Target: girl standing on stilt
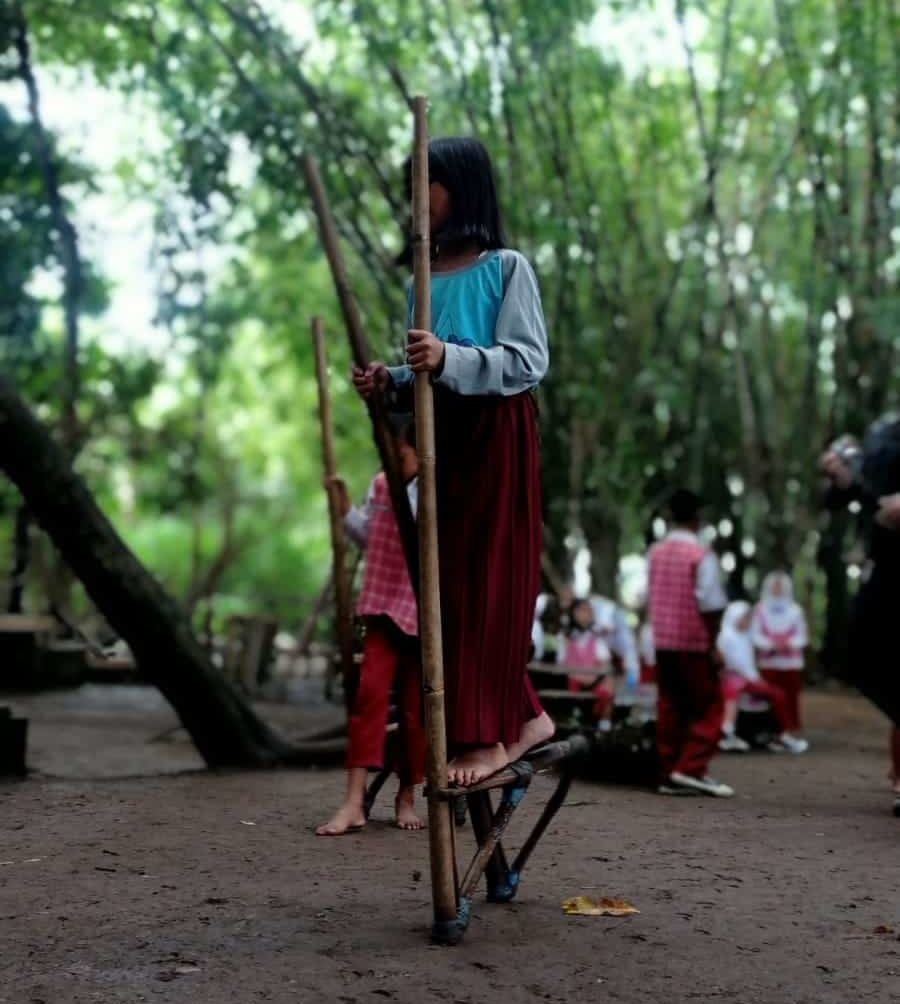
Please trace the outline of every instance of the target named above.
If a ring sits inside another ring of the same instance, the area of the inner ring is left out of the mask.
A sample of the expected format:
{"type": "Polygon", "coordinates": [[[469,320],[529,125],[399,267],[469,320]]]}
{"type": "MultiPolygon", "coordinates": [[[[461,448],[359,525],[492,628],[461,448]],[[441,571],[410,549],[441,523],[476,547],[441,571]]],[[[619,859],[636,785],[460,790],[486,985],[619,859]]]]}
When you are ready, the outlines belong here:
{"type": "MultiPolygon", "coordinates": [[[[434,139],[429,146],[433,332],[409,330],[406,366],[388,368],[378,362],[354,374],[355,386],[364,397],[375,391],[405,391],[419,371],[433,374],[436,421],[436,460],[440,573],[448,741],[453,758],[448,773],[451,783],[466,785],[479,781],[553,734],[553,724],[540,706],[526,674],[535,601],[539,591],[542,542],[540,471],[536,405],[532,393],[548,369],[547,337],[537,281],[525,257],[505,247],[492,165],[484,146],[471,138],[434,139]]],[[[414,314],[410,287],[408,324],[414,314]]]]}

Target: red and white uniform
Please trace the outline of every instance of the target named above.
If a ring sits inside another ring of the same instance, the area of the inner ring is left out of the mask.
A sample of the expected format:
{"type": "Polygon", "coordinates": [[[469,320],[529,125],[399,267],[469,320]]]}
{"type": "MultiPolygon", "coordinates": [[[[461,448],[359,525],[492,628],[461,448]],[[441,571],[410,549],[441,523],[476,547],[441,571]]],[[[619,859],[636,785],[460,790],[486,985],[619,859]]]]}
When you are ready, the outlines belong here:
{"type": "Polygon", "coordinates": [[[809,642],[807,624],[803,609],[793,600],[793,587],[789,576],[781,571],[767,576],[763,583],[760,601],[755,609],[752,630],[753,643],[757,651],[757,661],[763,677],[783,692],[787,705],[788,730],[794,731],[800,728],[800,700],[804,662],[804,651],[809,642]],[[777,582],[780,586],[780,595],[774,595],[773,590],[777,582]]]}
{"type": "Polygon", "coordinates": [[[727,604],[716,557],[696,535],[686,530],[676,530],[651,548],[649,555],[649,618],[655,643],[658,693],[657,714],[657,744],[663,781],[675,772],[699,778],[706,777],[709,762],[717,750],[723,714],[723,698],[719,673],[711,654],[714,641],[704,616],[723,610],[727,604]]]}
{"type": "MultiPolygon", "coordinates": [[[[418,645],[417,603],[408,572],[398,526],[391,503],[386,477],[382,471],[373,479],[365,505],[351,509],[344,520],[346,533],[366,550],[366,563],[362,589],[357,604],[357,613],[366,619],[366,631],[359,683],[349,721],[347,768],[376,768],[383,765],[385,734],[389,716],[391,692],[397,681],[400,742],[397,772],[403,785],[419,784],[423,778],[426,741],[422,720],[422,689],[418,645]]],[[[416,484],[414,480],[406,487],[414,515],[417,499],[416,484]]]]}
{"type": "Polygon", "coordinates": [[[688,531],[676,530],[651,548],[649,555],[649,612],[656,650],[709,652],[714,643],[702,614],[725,609],[727,603],[715,554],[694,534],[688,531]]]}
{"type": "Polygon", "coordinates": [[[782,691],[762,678],[756,666],[751,627],[741,631],[738,624],[750,611],[749,604],[739,601],[729,605],[723,618],[722,625],[717,641],[717,648],[724,665],[723,690],[726,701],[736,701],[744,694],[769,702],[781,733],[789,731],[788,724],[789,712],[782,691]]]}
{"type": "MultiPolygon", "coordinates": [[[[416,597],[410,580],[398,526],[392,507],[386,475],[381,471],[372,481],[365,505],[351,509],[345,518],[345,528],[349,536],[367,551],[367,555],[362,589],[357,602],[357,614],[361,616],[386,616],[405,634],[418,637],[418,625],[416,597]]],[[[407,487],[411,508],[415,516],[417,500],[417,483],[414,478],[407,487]]]]}
{"type": "Polygon", "coordinates": [[[568,675],[568,689],[575,694],[589,689],[594,695],[595,699],[593,710],[595,718],[603,718],[614,699],[614,693],[611,685],[604,679],[598,681],[598,676],[610,674],[612,667],[612,654],[605,640],[592,628],[584,630],[576,630],[560,639],[558,650],[562,656],[562,663],[566,668],[577,671],[568,675]]]}

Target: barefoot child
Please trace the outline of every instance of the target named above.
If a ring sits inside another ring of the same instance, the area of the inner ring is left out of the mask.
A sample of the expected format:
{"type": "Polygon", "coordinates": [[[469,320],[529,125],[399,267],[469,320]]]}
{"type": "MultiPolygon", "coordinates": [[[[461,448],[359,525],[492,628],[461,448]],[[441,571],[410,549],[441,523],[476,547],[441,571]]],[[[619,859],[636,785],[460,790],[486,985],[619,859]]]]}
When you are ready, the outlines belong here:
{"type": "MultiPolygon", "coordinates": [[[[359,684],[349,722],[346,797],[335,815],[315,831],[321,836],[337,836],[362,828],[366,822],[364,803],[368,770],[382,766],[392,684],[398,679],[399,703],[399,786],[396,801],[396,823],[401,829],[418,830],[424,825],[414,810],[414,786],[422,781],[426,740],[422,724],[421,674],[418,651],[417,607],[385,476],[382,471],[373,479],[364,508],[351,508],[342,481],[335,488],[342,493],[346,532],[367,552],[364,580],[356,611],[365,621],[364,651],[359,684]]],[[[414,446],[412,421],[408,418],[395,424],[399,460],[412,508],[415,513],[417,459],[414,446]]]]}
{"type": "MultiPolygon", "coordinates": [[[[405,366],[388,369],[380,362],[354,374],[355,385],[364,397],[376,391],[402,391],[411,387],[416,373],[430,373],[434,382],[439,552],[448,744],[453,758],[447,771],[451,783],[470,786],[552,736],[553,724],[540,705],[526,674],[535,601],[539,590],[542,543],[540,471],[535,389],[548,369],[547,335],[536,277],[524,256],[505,247],[492,165],[484,146],[471,138],[432,140],[429,149],[433,331],[409,330],[405,366]]],[[[410,287],[408,321],[412,321],[414,304],[410,287]]]]}
{"type": "Polygon", "coordinates": [[[776,752],[805,753],[808,747],[806,741],[793,736],[789,729],[789,715],[786,698],[780,689],[761,677],[755,664],[752,631],[753,610],[747,602],[739,601],[728,605],[717,641],[717,648],[724,667],[723,688],[725,707],[722,730],[723,736],[719,743],[719,749],[728,752],[747,752],[750,746],[735,733],[740,697],[745,694],[767,701],[777,722],[779,736],[768,748],[776,752]]]}

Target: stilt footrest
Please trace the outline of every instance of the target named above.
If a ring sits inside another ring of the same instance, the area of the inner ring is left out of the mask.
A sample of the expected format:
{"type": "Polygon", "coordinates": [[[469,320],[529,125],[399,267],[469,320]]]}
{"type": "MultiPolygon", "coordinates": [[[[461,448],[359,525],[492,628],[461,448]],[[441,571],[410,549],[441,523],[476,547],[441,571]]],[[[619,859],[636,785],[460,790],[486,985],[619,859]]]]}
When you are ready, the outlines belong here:
{"type": "Polygon", "coordinates": [[[514,899],[520,884],[522,872],[530,856],[566,797],[572,780],[574,759],[588,752],[589,743],[583,736],[574,736],[569,739],[544,745],[478,784],[466,789],[449,788],[441,791],[440,796],[450,802],[465,796],[477,845],[476,852],[458,885],[458,911],[456,920],[435,925],[432,931],[432,941],[446,945],[456,944],[461,940],[470,920],[473,896],[483,874],[486,878],[488,903],[508,903],[514,899]],[[558,783],[534,827],[510,865],[502,844],[502,837],[515,811],[525,798],[533,776],[560,764],[558,783]],[[490,791],[503,789],[498,806],[494,810],[490,791]]]}

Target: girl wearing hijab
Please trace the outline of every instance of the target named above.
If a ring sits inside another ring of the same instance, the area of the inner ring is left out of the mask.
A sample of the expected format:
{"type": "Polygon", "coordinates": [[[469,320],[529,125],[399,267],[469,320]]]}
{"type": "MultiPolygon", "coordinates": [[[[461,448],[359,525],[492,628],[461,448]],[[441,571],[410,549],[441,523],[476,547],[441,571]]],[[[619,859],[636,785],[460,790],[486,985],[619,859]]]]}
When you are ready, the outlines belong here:
{"type": "Polygon", "coordinates": [[[786,703],[787,727],[792,733],[801,730],[800,702],[804,663],[804,651],[808,644],[808,630],[803,610],[793,597],[793,586],[790,576],[782,571],[774,571],[764,578],[760,599],[753,616],[752,636],[762,677],[782,692],[786,703]]]}
{"type": "Polygon", "coordinates": [[[729,605],[725,612],[717,642],[717,648],[723,664],[723,685],[725,709],[722,731],[724,735],[718,747],[723,751],[746,752],[750,746],[735,733],[740,697],[745,694],[768,701],[778,726],[779,736],[768,746],[771,751],[799,754],[809,749],[807,742],[792,735],[789,728],[785,698],[780,690],[762,678],[756,666],[752,634],[753,610],[747,602],[739,601],[729,605]]]}

